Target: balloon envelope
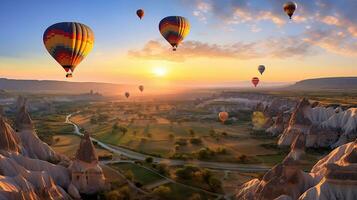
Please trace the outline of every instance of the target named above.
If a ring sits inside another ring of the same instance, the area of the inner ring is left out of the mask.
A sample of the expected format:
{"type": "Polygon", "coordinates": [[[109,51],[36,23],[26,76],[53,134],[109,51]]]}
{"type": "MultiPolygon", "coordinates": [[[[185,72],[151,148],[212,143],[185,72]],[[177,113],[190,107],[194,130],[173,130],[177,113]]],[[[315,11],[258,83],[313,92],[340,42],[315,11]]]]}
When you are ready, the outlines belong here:
{"type": "Polygon", "coordinates": [[[229,117],[229,114],[226,112],[220,112],[218,115],[219,119],[224,123],[229,117]]]}
{"type": "Polygon", "coordinates": [[[285,3],[283,7],[284,11],[289,17],[291,19],[294,13],[297,8],[297,4],[294,2],[290,1],[290,2],[285,3]]]}
{"type": "Polygon", "coordinates": [[[168,16],[161,20],[159,24],[159,28],[160,32],[165,39],[170,43],[173,48],[174,52],[178,46],[187,35],[189,34],[190,30],[190,25],[189,21],[185,18],[180,16],[168,16]]]}
{"type": "Polygon", "coordinates": [[[145,86],[141,85],[140,84],[139,89],[142,93],[144,89],[144,87],[145,86]]]}
{"type": "Polygon", "coordinates": [[[256,87],[257,86],[259,82],[259,78],[257,77],[253,77],[252,80],[253,85],[256,87]]]}
{"type": "Polygon", "coordinates": [[[126,99],[127,98],[129,98],[130,94],[129,92],[125,92],[126,99]]]}
{"type": "Polygon", "coordinates": [[[71,77],[71,73],[75,70],[76,66],[87,56],[92,49],[94,44],[94,34],[92,30],[87,26],[83,24],[75,22],[60,22],[52,25],[45,30],[43,37],[43,41],[45,46],[47,50],[50,54],[64,69],[67,73],[67,77],[71,77]]]}
{"type": "Polygon", "coordinates": [[[258,72],[259,70],[260,74],[264,74],[263,73],[265,70],[265,66],[263,65],[259,65],[258,68],[258,72]]]}
{"type": "Polygon", "coordinates": [[[142,9],[140,9],[136,11],[137,16],[141,19],[143,18],[144,14],[144,10],[142,9]]]}

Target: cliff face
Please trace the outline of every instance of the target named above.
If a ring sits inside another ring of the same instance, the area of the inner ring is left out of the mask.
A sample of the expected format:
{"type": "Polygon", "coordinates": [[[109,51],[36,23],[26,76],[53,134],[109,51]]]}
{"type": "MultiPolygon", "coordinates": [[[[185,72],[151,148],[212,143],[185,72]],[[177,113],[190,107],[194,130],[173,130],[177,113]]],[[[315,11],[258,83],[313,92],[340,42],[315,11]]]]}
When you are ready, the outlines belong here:
{"type": "Polygon", "coordinates": [[[38,159],[32,159],[27,156],[28,149],[22,145],[24,142],[11,127],[1,115],[0,117],[0,137],[1,135],[0,144],[0,199],[18,200],[19,199],[32,199],[36,200],[45,199],[70,199],[70,198],[63,188],[67,188],[70,183],[70,176],[69,171],[67,168],[49,163],[49,162],[38,159]]]}
{"type": "Polygon", "coordinates": [[[104,175],[98,161],[94,146],[87,134],[82,140],[78,150],[75,161],[70,161],[67,157],[57,154],[45,143],[39,139],[34,128],[33,123],[26,107],[26,101],[20,98],[18,102],[22,103],[22,105],[17,105],[18,111],[15,122],[18,131],[14,131],[10,125],[4,117],[0,115],[0,199],[15,200],[38,200],[49,199],[54,200],[81,199],[80,193],[91,194],[98,192],[106,188],[104,175]],[[52,163],[62,163],[60,164],[54,164],[52,163]]]}
{"type": "Polygon", "coordinates": [[[339,148],[332,152],[316,166],[312,169],[323,176],[320,182],[315,186],[306,191],[298,200],[313,200],[318,199],[322,200],[339,199],[357,199],[357,142],[353,142],[346,145],[340,149],[339,148]],[[345,150],[343,154],[339,155],[339,154],[343,149],[345,150]],[[337,159],[334,163],[330,161],[337,159]]]}
{"type": "Polygon", "coordinates": [[[352,142],[339,147],[334,150],[328,155],[320,160],[312,169],[310,173],[306,173],[301,171],[298,166],[298,158],[294,157],[292,152],[299,150],[303,151],[304,144],[301,133],[294,141],[289,155],[285,158],[283,162],[277,165],[265,174],[262,180],[254,179],[239,187],[237,191],[236,199],[243,200],[266,200],[270,199],[281,200],[292,200],[296,199],[303,200],[318,200],[344,199],[348,200],[357,199],[357,141],[352,142]]]}
{"type": "Polygon", "coordinates": [[[331,107],[326,108],[315,105],[311,105],[305,97],[299,103],[292,114],[288,126],[284,130],[282,135],[279,139],[278,144],[280,146],[288,146],[292,143],[294,138],[300,133],[304,134],[306,139],[305,143],[307,147],[334,147],[339,146],[353,140],[357,137],[357,108],[351,108],[347,110],[335,109],[331,107]]]}

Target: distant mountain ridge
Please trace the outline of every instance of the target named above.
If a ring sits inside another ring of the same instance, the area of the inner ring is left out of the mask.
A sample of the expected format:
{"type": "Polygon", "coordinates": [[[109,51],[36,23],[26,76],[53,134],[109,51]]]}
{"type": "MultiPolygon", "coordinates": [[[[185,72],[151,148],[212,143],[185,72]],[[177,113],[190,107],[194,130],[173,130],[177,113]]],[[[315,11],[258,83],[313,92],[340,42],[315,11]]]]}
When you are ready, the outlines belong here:
{"type": "Polygon", "coordinates": [[[102,93],[120,93],[124,92],[124,88],[133,87],[128,85],[120,84],[105,83],[89,82],[69,82],[65,81],[43,80],[20,80],[12,79],[0,78],[0,90],[16,91],[23,92],[37,93],[41,92],[56,93],[67,93],[71,94],[88,92],[91,90],[102,93]]]}
{"type": "Polygon", "coordinates": [[[322,78],[308,79],[296,82],[295,84],[288,87],[289,89],[306,90],[327,89],[335,89],[340,90],[353,89],[357,89],[357,77],[331,77],[327,78],[322,78]]]}

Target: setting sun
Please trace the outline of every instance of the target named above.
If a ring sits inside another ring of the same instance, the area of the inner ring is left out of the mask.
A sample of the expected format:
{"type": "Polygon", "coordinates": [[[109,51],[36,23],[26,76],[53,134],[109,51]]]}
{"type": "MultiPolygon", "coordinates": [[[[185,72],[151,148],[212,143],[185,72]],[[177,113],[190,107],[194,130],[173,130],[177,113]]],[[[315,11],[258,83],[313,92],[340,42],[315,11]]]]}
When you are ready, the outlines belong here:
{"type": "Polygon", "coordinates": [[[166,75],[167,73],[167,69],[163,67],[154,67],[156,68],[152,68],[154,69],[152,70],[154,75],[158,77],[162,77],[166,75]]]}

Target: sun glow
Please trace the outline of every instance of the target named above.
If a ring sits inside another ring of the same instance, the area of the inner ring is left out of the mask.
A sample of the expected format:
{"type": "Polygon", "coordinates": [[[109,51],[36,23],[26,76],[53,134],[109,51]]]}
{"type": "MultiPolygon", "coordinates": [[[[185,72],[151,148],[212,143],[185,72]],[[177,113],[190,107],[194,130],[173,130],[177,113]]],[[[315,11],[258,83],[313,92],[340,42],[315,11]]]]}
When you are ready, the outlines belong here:
{"type": "Polygon", "coordinates": [[[167,73],[167,69],[163,67],[154,67],[152,71],[154,75],[158,77],[162,77],[166,75],[167,73]]]}

